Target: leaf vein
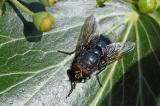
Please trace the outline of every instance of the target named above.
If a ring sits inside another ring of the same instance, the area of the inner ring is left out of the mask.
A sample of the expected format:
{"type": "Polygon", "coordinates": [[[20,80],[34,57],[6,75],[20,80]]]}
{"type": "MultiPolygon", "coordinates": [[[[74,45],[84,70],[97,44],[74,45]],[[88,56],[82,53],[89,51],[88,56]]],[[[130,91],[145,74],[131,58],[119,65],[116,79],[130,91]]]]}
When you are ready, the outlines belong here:
{"type": "Polygon", "coordinates": [[[149,45],[151,49],[151,50],[153,53],[156,60],[160,67],[160,62],[157,55],[156,55],[152,46],[152,44],[150,40],[149,39],[149,35],[142,22],[141,21],[140,19],[139,22],[144,30],[146,34],[147,39],[149,43],[149,45]]]}

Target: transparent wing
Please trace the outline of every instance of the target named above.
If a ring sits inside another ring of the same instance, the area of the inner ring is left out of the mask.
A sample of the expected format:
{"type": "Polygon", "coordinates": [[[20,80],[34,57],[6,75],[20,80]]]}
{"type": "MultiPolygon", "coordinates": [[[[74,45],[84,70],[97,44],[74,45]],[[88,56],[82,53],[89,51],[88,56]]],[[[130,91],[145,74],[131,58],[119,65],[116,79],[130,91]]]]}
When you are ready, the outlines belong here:
{"type": "Polygon", "coordinates": [[[106,62],[102,63],[106,65],[110,64],[119,59],[123,56],[127,54],[132,51],[135,47],[135,43],[131,42],[127,42],[123,43],[117,42],[119,43],[114,43],[107,45],[107,46],[104,50],[103,48],[104,56],[104,61],[106,62]]]}
{"type": "Polygon", "coordinates": [[[94,16],[92,15],[88,17],[87,17],[81,29],[80,35],[78,41],[76,49],[76,54],[80,52],[82,50],[86,48],[84,47],[91,43],[92,44],[94,45],[99,37],[100,36],[98,28],[98,25],[94,16]]]}

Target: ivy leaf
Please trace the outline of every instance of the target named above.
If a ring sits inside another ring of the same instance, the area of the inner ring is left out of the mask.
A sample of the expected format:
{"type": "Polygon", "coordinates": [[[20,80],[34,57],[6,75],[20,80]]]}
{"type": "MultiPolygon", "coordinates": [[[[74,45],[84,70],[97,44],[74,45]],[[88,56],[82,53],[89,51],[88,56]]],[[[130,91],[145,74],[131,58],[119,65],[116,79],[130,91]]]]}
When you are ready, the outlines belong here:
{"type": "MultiPolygon", "coordinates": [[[[149,15],[139,14],[131,4],[121,1],[108,2],[104,8],[96,8],[96,0],[60,0],[54,7],[46,8],[46,11],[50,11],[57,19],[57,26],[50,32],[41,34],[36,30],[31,22],[31,18],[25,13],[24,13],[15,7],[10,3],[6,2],[6,7],[7,7],[5,16],[0,18],[0,104],[7,106],[11,105],[14,106],[36,106],[34,105],[63,106],[65,105],[70,106],[100,105],[117,106],[148,106],[159,105],[159,92],[160,58],[159,54],[160,50],[159,40],[160,42],[160,27],[158,23],[158,19],[154,19],[149,15]],[[56,52],[57,50],[70,51],[74,51],[78,39],[81,27],[86,17],[92,14],[95,15],[100,26],[101,32],[113,42],[123,41],[121,42],[130,41],[135,42],[136,46],[134,51],[120,60],[108,66],[100,75],[103,86],[100,88],[93,74],[90,80],[85,83],[78,83],[75,90],[73,92],[70,97],[66,98],[67,95],[70,89],[70,83],[68,80],[67,69],[69,69],[75,54],[67,55],[56,52]]],[[[39,9],[43,10],[44,7],[34,0],[23,0],[22,3],[26,5],[31,9],[35,11],[39,9]]]]}
{"type": "MultiPolygon", "coordinates": [[[[153,13],[149,15],[153,18],[160,24],[160,7],[159,5],[157,9],[154,13],[153,13]]],[[[160,2],[159,3],[160,5],[160,2]]]]}

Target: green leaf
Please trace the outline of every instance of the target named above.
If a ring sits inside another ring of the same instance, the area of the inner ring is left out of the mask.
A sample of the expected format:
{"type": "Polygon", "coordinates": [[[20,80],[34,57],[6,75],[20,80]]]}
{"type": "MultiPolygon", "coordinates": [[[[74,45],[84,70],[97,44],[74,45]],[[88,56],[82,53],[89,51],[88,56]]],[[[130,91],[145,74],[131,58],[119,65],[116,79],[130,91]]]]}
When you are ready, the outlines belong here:
{"type": "Polygon", "coordinates": [[[160,24],[160,6],[159,6],[156,11],[152,14],[149,15],[152,17],[160,24]]]}
{"type": "MultiPolygon", "coordinates": [[[[131,4],[121,1],[117,1],[107,2],[105,8],[96,8],[96,0],[89,0],[85,1],[81,0],[62,0],[50,8],[46,8],[46,10],[53,13],[57,21],[57,25],[52,31],[42,34],[36,31],[36,30],[31,22],[31,17],[21,11],[19,13],[16,8],[13,9],[10,3],[6,2],[6,7],[7,7],[5,16],[0,18],[0,104],[7,106],[11,105],[14,106],[30,106],[41,105],[54,106],[52,105],[61,106],[89,106],[87,105],[109,106],[158,106],[159,101],[160,87],[159,83],[160,81],[160,54],[159,56],[160,48],[160,26],[158,23],[159,20],[154,18],[150,15],[139,14],[131,4]],[[119,42],[131,41],[137,43],[134,51],[120,60],[115,62],[107,67],[100,75],[100,79],[103,85],[102,87],[99,87],[95,77],[95,72],[92,76],[86,83],[78,83],[75,90],[73,92],[70,97],[66,98],[67,95],[70,89],[70,82],[68,81],[67,70],[69,69],[75,54],[67,55],[57,52],[57,50],[70,51],[74,51],[78,39],[81,27],[86,17],[92,14],[95,15],[100,25],[101,32],[113,42],[119,42]]],[[[24,4],[29,3],[29,7],[35,11],[39,9],[40,4],[35,1],[37,0],[22,0],[24,4]]]]}

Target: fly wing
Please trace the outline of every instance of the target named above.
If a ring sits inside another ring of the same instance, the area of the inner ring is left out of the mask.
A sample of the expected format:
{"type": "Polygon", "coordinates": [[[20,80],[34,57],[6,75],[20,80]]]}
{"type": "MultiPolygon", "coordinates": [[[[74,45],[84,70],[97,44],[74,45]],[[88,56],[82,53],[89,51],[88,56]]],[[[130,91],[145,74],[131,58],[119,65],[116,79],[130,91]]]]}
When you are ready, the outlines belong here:
{"type": "Polygon", "coordinates": [[[103,49],[104,57],[104,61],[106,61],[102,64],[105,65],[103,64],[107,65],[112,63],[119,59],[123,56],[127,54],[132,51],[135,47],[135,43],[131,42],[127,42],[123,43],[117,42],[119,43],[114,43],[107,45],[105,49],[103,49]]]}
{"type": "Polygon", "coordinates": [[[87,17],[81,29],[80,35],[78,41],[76,49],[76,54],[80,53],[79,52],[84,50],[87,45],[91,46],[95,44],[96,44],[97,40],[98,41],[100,34],[99,35],[98,25],[94,16],[92,15],[88,17],[87,17]]]}

